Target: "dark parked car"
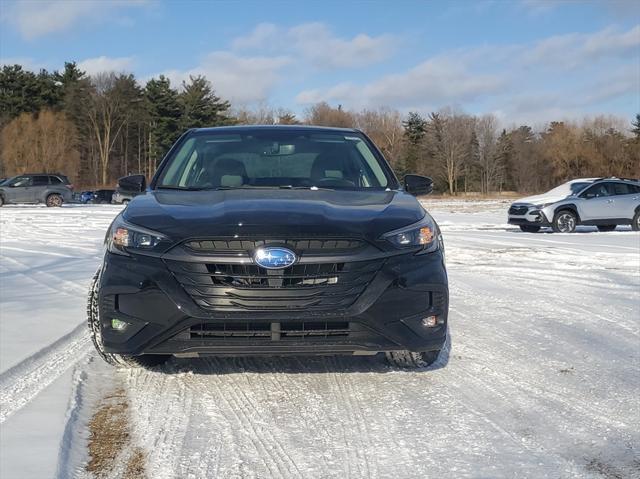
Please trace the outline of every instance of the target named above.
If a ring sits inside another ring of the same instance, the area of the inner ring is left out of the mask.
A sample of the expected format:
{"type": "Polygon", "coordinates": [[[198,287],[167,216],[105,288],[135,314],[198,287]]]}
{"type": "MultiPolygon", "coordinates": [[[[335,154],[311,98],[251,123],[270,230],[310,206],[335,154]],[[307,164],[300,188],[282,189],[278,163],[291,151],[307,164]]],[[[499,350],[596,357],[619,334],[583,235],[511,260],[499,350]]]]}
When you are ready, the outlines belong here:
{"type": "Polygon", "coordinates": [[[102,189],[100,190],[96,190],[93,194],[91,201],[91,203],[96,204],[109,204],[112,202],[112,198],[116,190],[110,189],[102,189]]]}
{"type": "Polygon", "coordinates": [[[16,176],[8,179],[0,185],[0,207],[4,204],[37,203],[45,203],[48,207],[60,206],[65,202],[71,202],[73,195],[73,187],[66,176],[57,174],[28,174],[16,176]]]}
{"type": "MultiPolygon", "coordinates": [[[[432,188],[432,179],[408,174],[401,185],[379,151],[362,132],[350,129],[290,126],[270,127],[228,127],[190,130],[179,139],[162,162],[146,193],[137,197],[114,219],[105,239],[106,253],[89,292],[88,323],[97,352],[110,364],[125,366],[152,366],[172,356],[195,357],[202,355],[307,355],[340,354],[369,355],[384,352],[391,363],[403,367],[424,367],[435,361],[447,338],[448,290],[443,241],[438,225],[413,195],[428,194],[432,188]]],[[[120,179],[122,189],[147,190],[143,175],[120,179]]]]}
{"type": "Polygon", "coordinates": [[[94,193],[93,191],[83,191],[80,195],[78,201],[84,204],[88,203],[93,199],[94,193]]]}

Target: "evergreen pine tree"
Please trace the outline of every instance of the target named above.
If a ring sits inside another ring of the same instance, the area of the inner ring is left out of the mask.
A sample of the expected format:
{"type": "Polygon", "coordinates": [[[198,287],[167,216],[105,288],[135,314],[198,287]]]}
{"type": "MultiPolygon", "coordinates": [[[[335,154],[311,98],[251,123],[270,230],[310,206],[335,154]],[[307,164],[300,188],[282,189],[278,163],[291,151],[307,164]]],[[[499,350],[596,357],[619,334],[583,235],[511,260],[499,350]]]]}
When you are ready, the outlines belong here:
{"type": "Polygon", "coordinates": [[[293,125],[300,124],[294,113],[287,111],[283,111],[278,113],[278,119],[277,123],[279,124],[286,125],[293,125]]]}
{"type": "Polygon", "coordinates": [[[45,70],[41,70],[37,76],[32,72],[23,70],[21,65],[4,65],[0,71],[0,126],[23,113],[37,113],[40,109],[48,107],[53,108],[59,105],[61,98],[60,92],[55,82],[54,77],[45,70]]]}
{"type": "Polygon", "coordinates": [[[508,185],[513,186],[513,178],[505,177],[505,173],[511,171],[509,167],[513,164],[514,146],[512,140],[511,134],[508,134],[505,129],[503,129],[497,141],[495,154],[498,160],[500,167],[503,172],[501,175],[501,186],[505,186],[508,185]]]}
{"type": "Polygon", "coordinates": [[[226,113],[230,107],[230,103],[215,95],[210,83],[205,77],[201,76],[191,77],[189,83],[183,81],[183,90],[179,96],[179,100],[182,110],[182,114],[181,125],[182,129],[224,125],[229,123],[229,118],[226,113]]]}
{"type": "Polygon", "coordinates": [[[633,127],[631,130],[637,140],[640,140],[640,114],[639,112],[636,116],[635,121],[631,122],[633,127]]]}
{"type": "Polygon", "coordinates": [[[475,130],[472,130],[469,142],[469,150],[466,156],[465,174],[464,176],[465,192],[472,191],[479,186],[480,191],[483,191],[482,179],[481,156],[479,140],[475,130]]]}
{"type": "Polygon", "coordinates": [[[422,143],[426,133],[427,123],[423,117],[418,112],[410,112],[406,120],[402,122],[404,129],[404,135],[406,143],[406,150],[404,160],[399,166],[400,174],[413,173],[417,172],[417,169],[420,158],[422,143]]]}
{"type": "Polygon", "coordinates": [[[162,75],[157,79],[152,79],[146,84],[145,91],[146,104],[149,117],[149,138],[148,142],[149,156],[148,173],[152,174],[160,161],[168,151],[180,134],[181,108],[178,92],[170,87],[170,80],[162,75]]]}

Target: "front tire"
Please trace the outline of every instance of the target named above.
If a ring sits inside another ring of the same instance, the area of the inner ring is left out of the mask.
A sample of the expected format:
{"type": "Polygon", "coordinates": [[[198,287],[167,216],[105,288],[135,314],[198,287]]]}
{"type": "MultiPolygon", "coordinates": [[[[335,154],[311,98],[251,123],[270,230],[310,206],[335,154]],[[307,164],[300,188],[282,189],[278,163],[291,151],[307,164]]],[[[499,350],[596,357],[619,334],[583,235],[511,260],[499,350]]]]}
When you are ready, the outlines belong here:
{"type": "Polygon", "coordinates": [[[569,210],[561,210],[555,214],[552,224],[552,228],[554,232],[561,233],[570,233],[574,232],[578,221],[577,215],[573,211],[569,210]]]}
{"type": "Polygon", "coordinates": [[[616,229],[616,225],[598,225],[597,228],[600,232],[610,232],[615,230],[616,229]]]}
{"type": "Polygon", "coordinates": [[[632,221],[632,224],[631,224],[633,232],[634,231],[640,231],[640,209],[635,215],[632,221]]]}
{"type": "Polygon", "coordinates": [[[422,352],[413,352],[404,350],[406,351],[394,351],[386,352],[385,355],[388,362],[391,366],[406,369],[420,369],[425,368],[433,364],[437,360],[440,353],[440,350],[422,352]]]}
{"type": "Polygon", "coordinates": [[[170,356],[166,355],[148,355],[134,356],[108,353],[104,350],[100,328],[100,322],[98,302],[98,294],[99,288],[98,286],[100,270],[93,277],[89,291],[87,306],[87,314],[88,326],[92,341],[100,357],[106,362],[116,367],[125,368],[148,368],[160,365],[167,361],[170,356]]]}
{"type": "Polygon", "coordinates": [[[62,206],[63,202],[63,199],[61,195],[57,194],[52,194],[48,195],[45,202],[47,207],[58,207],[62,206]]]}
{"type": "Polygon", "coordinates": [[[537,233],[541,228],[540,226],[526,225],[520,225],[520,227],[521,231],[529,233],[537,233]]]}

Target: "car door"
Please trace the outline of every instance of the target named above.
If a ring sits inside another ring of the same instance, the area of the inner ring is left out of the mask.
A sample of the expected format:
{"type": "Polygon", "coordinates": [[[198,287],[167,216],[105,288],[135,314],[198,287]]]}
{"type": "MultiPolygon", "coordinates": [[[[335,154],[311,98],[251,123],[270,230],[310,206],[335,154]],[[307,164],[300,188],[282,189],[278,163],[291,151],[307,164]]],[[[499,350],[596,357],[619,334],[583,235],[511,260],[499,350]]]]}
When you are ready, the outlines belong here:
{"type": "Polygon", "coordinates": [[[44,201],[44,196],[46,192],[49,187],[49,177],[45,175],[36,175],[32,177],[32,183],[29,189],[28,196],[22,201],[33,203],[40,201],[44,201]]]}
{"type": "Polygon", "coordinates": [[[580,200],[579,211],[581,222],[590,221],[603,220],[615,218],[615,210],[614,206],[615,202],[613,194],[613,188],[610,182],[600,182],[590,187],[580,194],[580,200]]]}
{"type": "Polygon", "coordinates": [[[632,219],[635,213],[635,209],[640,205],[640,186],[629,183],[617,182],[612,183],[614,195],[613,199],[615,200],[613,207],[615,214],[615,218],[624,219],[632,219]]]}
{"type": "Polygon", "coordinates": [[[25,199],[29,192],[31,184],[31,176],[19,176],[10,181],[5,189],[6,193],[6,198],[9,202],[16,203],[20,203],[25,202],[25,199]]]}

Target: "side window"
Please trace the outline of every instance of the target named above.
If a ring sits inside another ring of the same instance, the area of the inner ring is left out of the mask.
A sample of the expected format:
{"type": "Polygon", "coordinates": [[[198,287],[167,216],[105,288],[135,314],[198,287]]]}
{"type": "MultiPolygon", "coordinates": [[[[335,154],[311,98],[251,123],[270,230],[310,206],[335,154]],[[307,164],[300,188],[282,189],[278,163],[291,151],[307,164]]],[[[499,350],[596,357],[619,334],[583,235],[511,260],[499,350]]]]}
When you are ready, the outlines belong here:
{"type": "Polygon", "coordinates": [[[31,182],[31,178],[27,176],[22,176],[17,178],[15,178],[10,184],[9,182],[9,186],[16,187],[23,187],[30,186],[31,182]]]}
{"type": "Polygon", "coordinates": [[[615,195],[619,195],[636,194],[640,192],[640,186],[635,185],[627,183],[613,183],[615,195]]]}
{"type": "Polygon", "coordinates": [[[606,197],[611,195],[611,191],[608,187],[606,183],[598,183],[600,184],[593,185],[580,195],[581,197],[586,198],[593,198],[606,197]]]}
{"type": "Polygon", "coordinates": [[[45,186],[49,184],[49,177],[47,176],[34,176],[33,179],[32,186],[45,186]]]}
{"type": "Polygon", "coordinates": [[[61,184],[62,183],[61,179],[56,176],[49,176],[50,182],[53,185],[61,184]]]}

